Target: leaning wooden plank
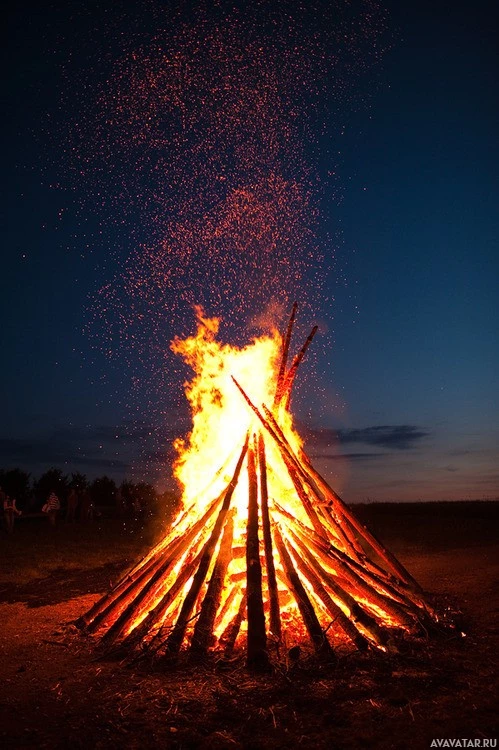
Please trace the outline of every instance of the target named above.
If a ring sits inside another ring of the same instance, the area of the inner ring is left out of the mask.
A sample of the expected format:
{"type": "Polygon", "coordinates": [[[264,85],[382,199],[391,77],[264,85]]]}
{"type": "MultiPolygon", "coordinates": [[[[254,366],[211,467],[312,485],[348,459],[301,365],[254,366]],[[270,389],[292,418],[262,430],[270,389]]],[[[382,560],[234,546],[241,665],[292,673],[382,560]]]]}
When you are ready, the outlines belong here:
{"type": "Polygon", "coordinates": [[[304,358],[307,351],[319,327],[315,325],[301,349],[294,359],[292,364],[287,374],[286,375],[282,390],[282,394],[281,398],[284,402],[285,408],[288,409],[292,389],[298,368],[304,358]]]}
{"type": "Polygon", "coordinates": [[[289,588],[292,592],[309,636],[317,654],[323,657],[331,658],[332,654],[332,648],[326,636],[323,631],[316,614],[313,606],[297,573],[290,555],[286,547],[280,532],[277,526],[274,527],[274,536],[277,547],[289,588]]]}
{"type": "Polygon", "coordinates": [[[252,444],[248,450],[248,477],[249,489],[246,546],[246,570],[247,578],[246,589],[248,630],[247,635],[247,667],[254,671],[269,671],[269,662],[267,650],[267,641],[262,591],[262,573],[260,559],[258,528],[259,524],[258,503],[258,488],[256,472],[254,448],[252,444]]]}
{"type": "Polygon", "coordinates": [[[229,624],[220,638],[220,644],[224,650],[224,655],[227,659],[231,656],[246,612],[246,597],[242,595],[237,612],[229,624]]]}
{"type": "Polygon", "coordinates": [[[420,591],[420,586],[391,552],[359,521],[351,510],[312,465],[306,454],[302,451],[301,457],[303,466],[307,473],[313,477],[327,497],[333,501],[336,507],[355,529],[358,533],[370,546],[386,564],[396,576],[409,585],[420,591]]]}
{"type": "Polygon", "coordinates": [[[201,609],[199,618],[197,619],[190,645],[190,652],[193,657],[204,657],[212,643],[215,618],[219,607],[226,574],[232,555],[231,551],[232,547],[234,526],[233,514],[229,513],[223,533],[218,556],[216,561],[201,609]]]}
{"type": "Polygon", "coordinates": [[[267,576],[267,586],[269,594],[270,624],[270,631],[279,642],[281,638],[281,626],[278,590],[276,576],[270,520],[268,498],[267,474],[265,444],[263,434],[259,431],[258,456],[260,479],[260,491],[262,510],[262,525],[267,576]]]}
{"type": "Polygon", "coordinates": [[[281,360],[278,376],[274,403],[274,407],[280,403],[282,397],[285,380],[285,375],[290,344],[293,329],[297,310],[297,303],[295,302],[292,309],[285,336],[283,340],[281,360]]]}
{"type": "Polygon", "coordinates": [[[128,604],[133,601],[135,594],[140,591],[142,586],[150,580],[160,567],[169,566],[195,538],[210,520],[217,507],[222,501],[223,493],[211,502],[206,512],[184,535],[174,538],[161,550],[140,569],[138,565],[134,569],[135,573],[126,575],[114,589],[96,603],[79,624],[86,626],[90,632],[97,630],[103,620],[108,619],[114,622],[128,604]]]}

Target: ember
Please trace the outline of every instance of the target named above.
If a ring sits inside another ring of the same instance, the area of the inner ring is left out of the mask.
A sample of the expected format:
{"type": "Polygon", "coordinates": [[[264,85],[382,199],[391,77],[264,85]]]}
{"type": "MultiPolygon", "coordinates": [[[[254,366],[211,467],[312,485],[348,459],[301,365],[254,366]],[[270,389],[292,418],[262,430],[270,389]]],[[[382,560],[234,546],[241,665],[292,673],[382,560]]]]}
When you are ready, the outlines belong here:
{"type": "Polygon", "coordinates": [[[171,346],[196,372],[185,390],[193,411],[193,427],[188,443],[178,439],[175,473],[183,488],[183,510],[166,537],[80,620],[85,629],[100,636],[104,644],[117,645],[174,661],[183,650],[194,660],[213,651],[228,656],[244,647],[249,669],[264,670],[285,651],[310,644],[318,655],[329,659],[340,644],[348,641],[361,651],[372,647],[385,652],[395,648],[397,634],[416,634],[435,617],[416,582],[399,562],[360,522],[312,465],[293,426],[289,405],[295,375],[315,334],[315,327],[288,368],[288,358],[296,311],[295,304],[284,338],[277,332],[256,339],[241,349],[217,342],[219,320],[206,318],[198,308],[198,334],[183,341],[175,340],[171,346]]]}

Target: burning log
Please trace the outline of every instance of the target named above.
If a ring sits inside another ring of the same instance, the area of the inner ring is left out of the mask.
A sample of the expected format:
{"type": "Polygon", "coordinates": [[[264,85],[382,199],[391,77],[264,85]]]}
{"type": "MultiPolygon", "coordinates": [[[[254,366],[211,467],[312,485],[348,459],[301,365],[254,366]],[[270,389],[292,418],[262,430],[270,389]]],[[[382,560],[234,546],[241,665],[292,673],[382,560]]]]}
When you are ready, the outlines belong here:
{"type": "Polygon", "coordinates": [[[298,368],[303,360],[307,351],[317,332],[319,326],[315,326],[307,338],[299,353],[296,356],[289,371],[286,375],[282,390],[282,397],[285,403],[285,408],[288,409],[291,394],[294,381],[298,368]]]}
{"type": "Polygon", "coordinates": [[[224,656],[227,658],[231,656],[243,621],[246,609],[246,603],[244,595],[241,600],[235,616],[233,618],[220,638],[220,643],[224,650],[224,656]]]}
{"type": "Polygon", "coordinates": [[[284,393],[285,381],[285,375],[292,333],[294,325],[297,309],[297,304],[296,301],[293,305],[291,314],[285,336],[283,340],[283,344],[281,358],[280,367],[277,379],[277,383],[274,401],[274,407],[278,406],[280,403],[284,393]]]}
{"type": "Polygon", "coordinates": [[[267,474],[264,436],[259,432],[258,441],[258,459],[260,474],[260,487],[262,510],[262,523],[267,579],[267,584],[269,595],[270,617],[270,630],[274,637],[279,642],[281,638],[281,625],[279,605],[279,600],[274,560],[268,497],[267,474]]]}
{"type": "Polygon", "coordinates": [[[289,588],[293,594],[304,623],[317,654],[322,657],[326,656],[328,659],[332,654],[332,650],[328,640],[322,629],[310,599],[296,571],[292,560],[281,535],[278,527],[276,525],[274,532],[276,544],[284,569],[284,573],[288,583],[289,588]]]}
{"type": "Polygon", "coordinates": [[[224,530],[219,552],[207,591],[204,598],[200,614],[195,626],[190,648],[191,655],[204,656],[212,642],[214,625],[217,611],[219,607],[225,578],[232,555],[233,532],[234,526],[233,515],[229,514],[224,530]]]}
{"type": "Polygon", "coordinates": [[[258,490],[254,449],[252,445],[248,451],[248,465],[249,495],[246,546],[246,563],[247,583],[246,587],[248,632],[247,637],[247,667],[256,671],[266,671],[269,667],[268,655],[266,650],[267,642],[262,592],[262,574],[260,560],[258,530],[258,490]]]}
{"type": "MultiPolygon", "coordinates": [[[[135,568],[132,575],[127,575],[123,582],[119,585],[92,608],[85,618],[87,627],[90,632],[97,630],[104,620],[110,621],[115,633],[120,632],[121,625],[127,623],[137,606],[145,597],[154,583],[161,582],[162,577],[166,576],[168,572],[193,542],[212,515],[222,498],[218,497],[210,506],[208,510],[188,532],[147,561],[143,568],[135,568]],[[120,623],[116,625],[118,616],[123,618],[120,623]]],[[[113,640],[110,634],[109,640],[113,640]]]]}
{"type": "Polygon", "coordinates": [[[395,575],[398,578],[407,584],[416,588],[416,590],[420,589],[418,584],[394,555],[385,548],[380,541],[376,539],[372,533],[361,523],[346,505],[340,497],[328,484],[315,469],[308,458],[303,451],[302,457],[307,473],[312,476],[339,512],[379,556],[387,565],[395,575]]]}

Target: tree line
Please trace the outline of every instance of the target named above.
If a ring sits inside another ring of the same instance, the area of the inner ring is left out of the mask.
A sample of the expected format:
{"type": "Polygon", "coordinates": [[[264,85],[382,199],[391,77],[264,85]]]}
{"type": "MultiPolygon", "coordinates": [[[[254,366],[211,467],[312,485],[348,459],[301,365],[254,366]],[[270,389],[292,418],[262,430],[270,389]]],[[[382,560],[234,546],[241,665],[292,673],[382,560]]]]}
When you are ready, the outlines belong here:
{"type": "Polygon", "coordinates": [[[180,495],[170,492],[158,493],[152,484],[144,482],[133,482],[126,479],[119,484],[105,474],[90,481],[85,474],[78,472],[64,474],[60,469],[52,467],[37,478],[19,468],[7,469],[0,469],[0,487],[6,495],[16,499],[18,508],[25,513],[36,513],[40,511],[52,491],[56,494],[64,507],[69,494],[73,489],[80,496],[88,494],[94,506],[109,510],[115,509],[119,512],[130,513],[140,512],[150,515],[161,515],[165,520],[173,518],[180,506],[180,495]]]}

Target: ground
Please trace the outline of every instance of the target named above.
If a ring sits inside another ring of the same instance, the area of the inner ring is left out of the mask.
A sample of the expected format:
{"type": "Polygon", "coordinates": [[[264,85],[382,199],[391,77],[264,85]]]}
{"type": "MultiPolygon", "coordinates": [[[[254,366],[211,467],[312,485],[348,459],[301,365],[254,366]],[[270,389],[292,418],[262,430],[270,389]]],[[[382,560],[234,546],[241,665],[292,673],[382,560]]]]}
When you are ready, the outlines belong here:
{"type": "Polygon", "coordinates": [[[22,519],[11,537],[0,533],[0,746],[7,748],[143,748],[259,750],[305,748],[401,748],[410,750],[429,747],[433,738],[497,739],[498,592],[495,587],[499,565],[498,524],[499,504],[477,504],[370,506],[358,509],[361,517],[414,574],[443,616],[451,614],[458,626],[405,646],[397,656],[358,655],[341,656],[335,665],[321,666],[307,660],[282,664],[272,676],[254,678],[238,661],[228,665],[165,671],[144,663],[133,664],[100,658],[93,643],[72,625],[161,532],[153,525],[140,526],[107,518],[85,525],[61,525],[55,531],[45,526],[46,519],[22,519]]]}

